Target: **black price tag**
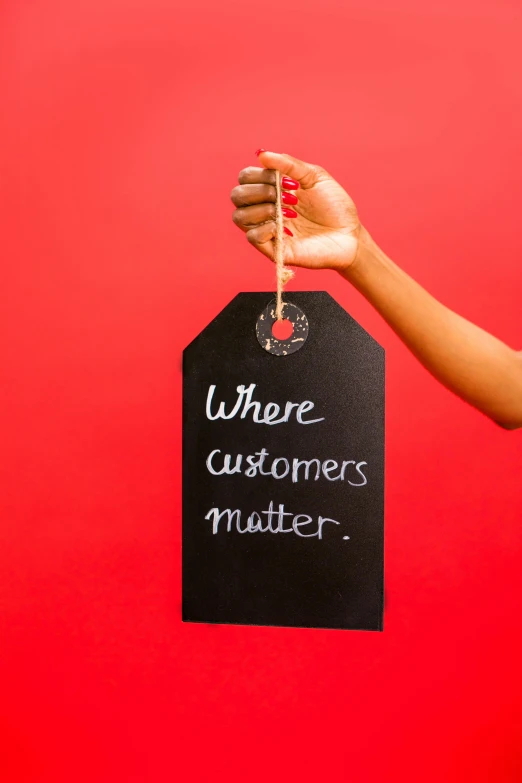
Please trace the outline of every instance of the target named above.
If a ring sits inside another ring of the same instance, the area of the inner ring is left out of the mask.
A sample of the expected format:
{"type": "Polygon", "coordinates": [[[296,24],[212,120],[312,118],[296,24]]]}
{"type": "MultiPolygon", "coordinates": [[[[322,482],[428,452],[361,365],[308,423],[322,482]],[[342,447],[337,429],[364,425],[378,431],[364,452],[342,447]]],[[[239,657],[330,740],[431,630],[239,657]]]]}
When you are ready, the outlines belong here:
{"type": "Polygon", "coordinates": [[[384,396],[385,360],[383,348],[325,292],[291,292],[282,315],[293,323],[293,334],[284,341],[272,336],[275,302],[271,293],[240,293],[184,351],[183,432],[183,535],[182,540],[183,620],[195,622],[349,629],[382,630],[384,559],[384,396]]]}

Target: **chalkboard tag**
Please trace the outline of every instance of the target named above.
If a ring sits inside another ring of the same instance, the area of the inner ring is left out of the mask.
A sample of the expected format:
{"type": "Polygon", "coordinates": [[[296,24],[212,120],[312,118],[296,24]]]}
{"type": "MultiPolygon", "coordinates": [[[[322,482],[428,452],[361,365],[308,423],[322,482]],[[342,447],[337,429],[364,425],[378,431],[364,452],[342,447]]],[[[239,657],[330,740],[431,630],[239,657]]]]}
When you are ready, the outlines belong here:
{"type": "Polygon", "coordinates": [[[383,629],[384,529],[384,405],[385,361],[383,348],[326,292],[293,292],[285,298],[283,315],[294,327],[290,337],[278,341],[270,331],[275,318],[273,293],[239,293],[184,351],[183,422],[183,493],[182,568],[183,620],[188,622],[372,630],[383,629]]]}

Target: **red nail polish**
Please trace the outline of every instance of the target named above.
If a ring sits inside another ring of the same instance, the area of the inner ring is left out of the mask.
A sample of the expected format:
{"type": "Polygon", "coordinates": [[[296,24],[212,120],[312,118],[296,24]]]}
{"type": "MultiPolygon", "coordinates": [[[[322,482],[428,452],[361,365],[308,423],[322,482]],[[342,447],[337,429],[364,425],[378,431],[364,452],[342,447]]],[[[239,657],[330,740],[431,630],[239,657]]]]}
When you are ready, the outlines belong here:
{"type": "Polygon", "coordinates": [[[262,148],[260,148],[260,149],[256,150],[255,155],[257,156],[261,155],[259,154],[266,151],[266,150],[262,148]]]}
{"type": "Polygon", "coordinates": [[[298,203],[298,199],[294,194],[287,192],[282,192],[281,197],[282,202],[285,204],[294,205],[298,203]]]}
{"type": "Polygon", "coordinates": [[[289,208],[283,207],[282,209],[282,213],[284,217],[290,218],[294,218],[298,216],[298,213],[293,210],[289,208]]]}
{"type": "Polygon", "coordinates": [[[283,229],[286,234],[290,236],[293,236],[293,233],[285,226],[284,225],[283,229]]]}
{"type": "Polygon", "coordinates": [[[299,188],[300,186],[298,182],[291,178],[284,176],[282,179],[282,187],[288,190],[295,190],[299,188]]]}

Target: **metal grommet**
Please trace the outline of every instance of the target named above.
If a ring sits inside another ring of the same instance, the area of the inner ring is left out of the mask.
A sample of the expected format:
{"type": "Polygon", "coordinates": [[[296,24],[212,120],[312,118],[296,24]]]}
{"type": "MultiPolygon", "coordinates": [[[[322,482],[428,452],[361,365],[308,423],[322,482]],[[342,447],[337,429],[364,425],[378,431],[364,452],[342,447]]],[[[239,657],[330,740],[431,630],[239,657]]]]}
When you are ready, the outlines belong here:
{"type": "Polygon", "coordinates": [[[291,354],[297,351],[304,345],[309,333],[309,325],[307,317],[299,307],[289,302],[283,302],[282,314],[284,319],[290,321],[293,327],[293,332],[287,340],[279,340],[272,334],[272,327],[276,320],[276,303],[274,299],[259,316],[256,323],[256,335],[259,343],[264,350],[276,356],[283,356],[291,354]]]}

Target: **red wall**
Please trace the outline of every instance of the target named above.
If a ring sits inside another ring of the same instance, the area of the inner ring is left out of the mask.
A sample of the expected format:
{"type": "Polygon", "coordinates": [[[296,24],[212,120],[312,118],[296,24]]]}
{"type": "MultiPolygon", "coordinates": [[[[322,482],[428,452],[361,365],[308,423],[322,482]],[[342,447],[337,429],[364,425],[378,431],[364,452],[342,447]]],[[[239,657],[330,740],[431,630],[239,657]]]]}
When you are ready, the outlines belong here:
{"type": "Polygon", "coordinates": [[[0,535],[0,778],[3,783],[137,783],[181,780],[406,782],[521,781],[521,434],[502,431],[435,383],[356,292],[333,273],[299,270],[290,288],[327,290],[387,348],[386,618],[384,634],[181,624],[180,616],[180,365],[182,348],[240,291],[272,288],[274,269],[232,225],[229,194],[240,168],[254,163],[258,146],[288,152],[328,168],[351,192],[369,229],[390,255],[440,299],[514,346],[522,348],[522,257],[520,140],[522,136],[522,19],[519,0],[323,0],[319,3],[176,2],[172,0],[11,0],[1,5],[1,319],[2,512],[0,535]]]}

